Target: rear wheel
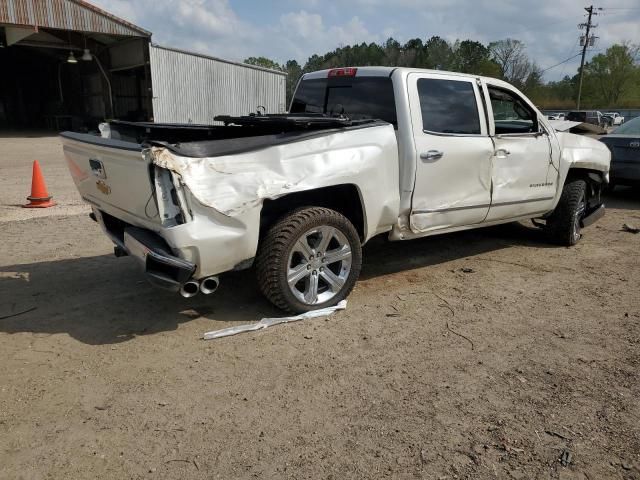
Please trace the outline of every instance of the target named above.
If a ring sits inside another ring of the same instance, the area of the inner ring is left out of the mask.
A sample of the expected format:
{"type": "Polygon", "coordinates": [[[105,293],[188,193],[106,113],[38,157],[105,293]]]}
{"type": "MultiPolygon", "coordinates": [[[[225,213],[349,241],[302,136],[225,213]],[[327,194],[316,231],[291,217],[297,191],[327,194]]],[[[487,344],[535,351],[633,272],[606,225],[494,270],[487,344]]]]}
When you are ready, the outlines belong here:
{"type": "Polygon", "coordinates": [[[581,223],[586,211],[586,194],[587,186],[586,181],[579,179],[569,181],[564,185],[562,195],[556,208],[548,219],[546,224],[553,241],[561,245],[570,246],[575,245],[581,237],[581,223]]]}
{"type": "Polygon", "coordinates": [[[290,312],[299,313],[335,305],[351,292],[360,273],[362,258],[360,239],[356,230],[349,220],[338,212],[326,208],[312,207],[296,211],[283,218],[270,229],[260,246],[256,260],[256,269],[258,284],[264,295],[277,307],[290,312]]]}

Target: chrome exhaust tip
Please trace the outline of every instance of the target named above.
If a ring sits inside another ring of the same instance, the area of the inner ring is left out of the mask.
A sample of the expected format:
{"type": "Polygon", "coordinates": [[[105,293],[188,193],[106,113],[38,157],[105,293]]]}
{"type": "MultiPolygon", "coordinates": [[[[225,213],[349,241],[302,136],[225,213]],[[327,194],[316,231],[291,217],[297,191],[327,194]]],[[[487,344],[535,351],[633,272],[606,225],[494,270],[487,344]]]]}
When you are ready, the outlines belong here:
{"type": "Polygon", "coordinates": [[[206,278],[201,281],[200,286],[200,291],[206,295],[211,294],[215,292],[219,286],[219,278],[216,276],[212,276],[206,278]]]}
{"type": "Polygon", "coordinates": [[[179,291],[180,295],[186,298],[190,298],[196,295],[199,291],[199,285],[197,281],[191,280],[182,285],[179,291]]]}

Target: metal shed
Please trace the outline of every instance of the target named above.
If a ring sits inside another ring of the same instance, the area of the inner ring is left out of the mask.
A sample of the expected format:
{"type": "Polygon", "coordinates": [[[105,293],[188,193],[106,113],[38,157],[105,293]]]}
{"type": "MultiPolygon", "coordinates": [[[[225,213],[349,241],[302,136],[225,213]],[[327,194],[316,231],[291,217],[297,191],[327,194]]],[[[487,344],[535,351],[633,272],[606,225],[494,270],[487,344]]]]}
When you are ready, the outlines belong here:
{"type": "Polygon", "coordinates": [[[153,92],[153,104],[154,118],[155,122],[182,123],[212,123],[215,115],[223,114],[236,115],[245,115],[262,107],[269,113],[283,113],[286,108],[286,74],[282,72],[221,59],[209,56],[151,44],[149,49],[153,92]]]}
{"type": "Polygon", "coordinates": [[[100,33],[129,36],[150,36],[151,32],[145,30],[113,15],[83,0],[0,0],[0,23],[27,26],[53,28],[53,29],[100,33]]]}
{"type": "Polygon", "coordinates": [[[286,74],[280,72],[185,51],[152,45],[150,32],[82,0],[0,0],[0,129],[96,130],[98,124],[106,119],[176,123],[211,123],[217,114],[241,115],[256,111],[262,105],[268,113],[284,112],[285,108],[286,74]]]}
{"type": "Polygon", "coordinates": [[[131,120],[147,120],[152,116],[150,76],[148,62],[148,49],[151,33],[81,0],[0,0],[0,63],[3,73],[0,77],[0,128],[19,129],[86,130],[93,129],[106,118],[125,118],[131,120]]]}

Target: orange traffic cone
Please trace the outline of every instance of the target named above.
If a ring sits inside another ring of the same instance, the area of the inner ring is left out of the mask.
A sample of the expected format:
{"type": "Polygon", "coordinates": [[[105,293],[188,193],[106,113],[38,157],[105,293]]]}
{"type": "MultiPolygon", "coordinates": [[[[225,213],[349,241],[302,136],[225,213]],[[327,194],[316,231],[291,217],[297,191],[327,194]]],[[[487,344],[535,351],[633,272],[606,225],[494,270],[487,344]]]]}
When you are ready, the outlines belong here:
{"type": "Polygon", "coordinates": [[[55,205],[55,202],[51,201],[52,197],[48,192],[38,161],[36,159],[33,164],[31,195],[27,199],[30,203],[22,206],[26,208],[47,208],[55,205]]]}

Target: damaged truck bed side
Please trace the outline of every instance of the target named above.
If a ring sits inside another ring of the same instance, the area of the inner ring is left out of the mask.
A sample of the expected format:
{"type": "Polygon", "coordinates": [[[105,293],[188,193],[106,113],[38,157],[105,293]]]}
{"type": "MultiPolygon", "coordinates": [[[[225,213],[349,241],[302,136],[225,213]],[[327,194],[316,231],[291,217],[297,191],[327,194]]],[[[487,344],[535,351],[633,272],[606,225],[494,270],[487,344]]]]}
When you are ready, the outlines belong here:
{"type": "Polygon", "coordinates": [[[300,81],[288,115],[255,115],[244,117],[216,117],[224,126],[111,122],[102,126],[102,136],[62,132],[65,159],[81,196],[94,207],[92,215],[115,244],[116,255],[132,255],[141,262],[152,284],[190,296],[216,291],[220,273],[254,266],[261,291],[276,305],[288,311],[301,312],[334,305],[348,295],[359,276],[363,244],[374,236],[386,232],[390,240],[403,240],[531,218],[559,244],[572,246],[580,239],[582,229],[605,213],[599,194],[608,181],[610,151],[599,141],[553,130],[545,118],[522,93],[502,81],[469,75],[403,68],[363,67],[326,70],[307,74],[300,81]]]}

